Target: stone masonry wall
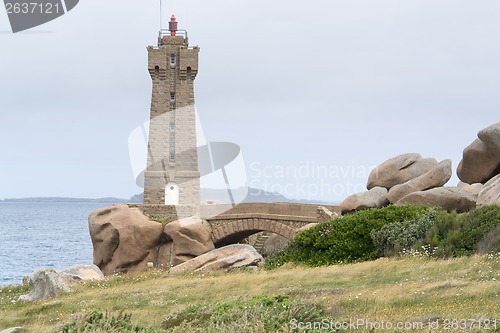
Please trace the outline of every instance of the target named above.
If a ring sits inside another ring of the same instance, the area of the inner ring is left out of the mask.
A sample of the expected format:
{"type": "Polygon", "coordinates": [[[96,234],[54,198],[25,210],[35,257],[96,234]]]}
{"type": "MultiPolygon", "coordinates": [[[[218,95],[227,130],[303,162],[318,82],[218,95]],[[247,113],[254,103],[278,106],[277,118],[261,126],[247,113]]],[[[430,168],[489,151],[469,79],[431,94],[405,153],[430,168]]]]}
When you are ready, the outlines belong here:
{"type": "Polygon", "coordinates": [[[145,205],[161,205],[165,203],[165,186],[170,182],[176,183],[179,187],[179,206],[199,207],[199,195],[200,190],[199,179],[196,134],[194,80],[198,71],[198,47],[189,48],[185,36],[165,36],[161,39],[158,47],[148,47],[148,69],[153,82],[148,150],[148,161],[145,176],[144,201],[145,205]]]}

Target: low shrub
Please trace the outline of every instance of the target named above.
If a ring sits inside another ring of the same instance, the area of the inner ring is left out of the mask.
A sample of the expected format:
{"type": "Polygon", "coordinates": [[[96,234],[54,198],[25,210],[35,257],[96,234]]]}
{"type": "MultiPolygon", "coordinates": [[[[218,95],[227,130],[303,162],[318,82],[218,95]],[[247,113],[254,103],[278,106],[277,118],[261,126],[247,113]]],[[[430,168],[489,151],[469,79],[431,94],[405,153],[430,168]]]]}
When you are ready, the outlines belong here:
{"type": "Polygon", "coordinates": [[[416,206],[389,206],[384,208],[365,210],[330,221],[321,223],[314,227],[298,234],[286,247],[266,258],[266,268],[271,269],[289,262],[317,266],[375,259],[381,256],[389,256],[398,254],[421,255],[432,257],[451,257],[500,251],[500,206],[486,206],[467,213],[459,214],[455,212],[449,213],[439,208],[416,206]]]}
{"type": "Polygon", "coordinates": [[[500,206],[485,206],[467,213],[461,214],[453,213],[439,212],[435,224],[428,232],[424,240],[416,244],[417,247],[428,245],[437,249],[436,255],[440,257],[444,257],[470,255],[477,252],[484,252],[497,251],[500,247],[499,241],[500,237],[500,206]]]}
{"type": "Polygon", "coordinates": [[[411,249],[418,241],[424,238],[429,230],[436,222],[438,214],[438,208],[431,208],[415,217],[415,219],[399,222],[395,222],[384,225],[380,230],[372,230],[371,237],[377,252],[377,255],[382,256],[391,256],[396,255],[407,249],[411,249]]]}
{"type": "Polygon", "coordinates": [[[485,234],[481,241],[477,244],[477,248],[476,252],[481,253],[500,253],[500,225],[499,223],[496,227],[485,234]]]}
{"type": "Polygon", "coordinates": [[[121,312],[115,316],[110,314],[109,312],[103,313],[99,311],[93,311],[79,321],[72,321],[66,324],[59,330],[53,332],[62,333],[92,333],[105,332],[128,333],[155,333],[166,332],[155,328],[146,328],[131,324],[131,314],[128,314],[121,312]]]}
{"type": "Polygon", "coordinates": [[[462,234],[458,243],[458,246],[465,251],[476,252],[479,244],[487,234],[496,229],[500,226],[500,206],[484,206],[469,213],[467,223],[464,224],[462,228],[462,234]]]}
{"type": "Polygon", "coordinates": [[[272,268],[288,262],[300,263],[312,266],[326,265],[374,259],[379,256],[371,237],[372,230],[378,231],[386,224],[402,222],[415,219],[418,215],[428,211],[428,207],[406,205],[402,206],[395,206],[391,205],[383,208],[363,210],[334,220],[321,223],[314,227],[296,235],[290,244],[267,259],[267,267],[272,268]]]}

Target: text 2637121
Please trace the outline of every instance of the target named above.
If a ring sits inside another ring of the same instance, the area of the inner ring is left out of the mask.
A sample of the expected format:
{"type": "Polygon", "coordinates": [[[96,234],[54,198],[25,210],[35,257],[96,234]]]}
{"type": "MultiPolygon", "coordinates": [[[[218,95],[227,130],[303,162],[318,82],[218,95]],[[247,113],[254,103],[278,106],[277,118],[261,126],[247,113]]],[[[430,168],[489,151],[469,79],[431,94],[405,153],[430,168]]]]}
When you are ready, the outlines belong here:
{"type": "Polygon", "coordinates": [[[59,3],[54,3],[46,2],[48,3],[12,2],[6,2],[5,5],[7,14],[47,14],[58,14],[63,11],[59,3]]]}

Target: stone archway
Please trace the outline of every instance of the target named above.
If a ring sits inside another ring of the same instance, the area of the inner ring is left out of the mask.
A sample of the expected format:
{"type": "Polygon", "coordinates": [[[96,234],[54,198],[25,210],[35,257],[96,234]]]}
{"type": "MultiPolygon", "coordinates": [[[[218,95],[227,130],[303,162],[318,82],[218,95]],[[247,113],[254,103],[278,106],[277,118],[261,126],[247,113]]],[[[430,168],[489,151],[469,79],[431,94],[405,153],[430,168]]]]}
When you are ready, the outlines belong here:
{"type": "Polygon", "coordinates": [[[213,229],[212,236],[213,242],[217,247],[235,243],[255,233],[263,231],[267,231],[281,236],[290,239],[295,235],[297,231],[291,227],[280,221],[270,219],[256,218],[250,218],[246,219],[242,219],[227,221],[222,225],[213,229]]]}

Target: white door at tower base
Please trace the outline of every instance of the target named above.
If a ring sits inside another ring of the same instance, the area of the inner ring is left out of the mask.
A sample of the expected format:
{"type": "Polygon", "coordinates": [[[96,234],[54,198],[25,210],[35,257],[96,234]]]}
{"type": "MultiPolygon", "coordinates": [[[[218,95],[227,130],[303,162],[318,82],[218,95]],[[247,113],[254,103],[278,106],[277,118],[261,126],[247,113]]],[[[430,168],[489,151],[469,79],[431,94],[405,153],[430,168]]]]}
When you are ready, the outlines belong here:
{"type": "Polygon", "coordinates": [[[179,205],[179,186],[175,183],[169,183],[166,185],[165,192],[165,205],[179,205]]]}

